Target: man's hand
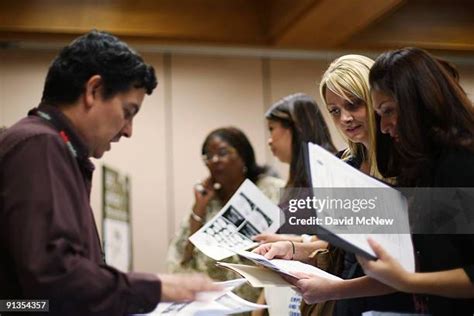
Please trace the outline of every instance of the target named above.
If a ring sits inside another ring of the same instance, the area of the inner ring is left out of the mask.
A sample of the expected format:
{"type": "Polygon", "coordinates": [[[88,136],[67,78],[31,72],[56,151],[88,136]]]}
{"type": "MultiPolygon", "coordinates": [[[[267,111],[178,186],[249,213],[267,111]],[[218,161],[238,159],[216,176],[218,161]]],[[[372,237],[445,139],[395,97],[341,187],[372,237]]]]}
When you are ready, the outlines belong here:
{"type": "Polygon", "coordinates": [[[198,274],[162,274],[157,276],[161,281],[162,286],[161,301],[164,302],[175,302],[192,301],[196,299],[197,293],[207,291],[218,291],[222,289],[219,286],[215,285],[211,279],[204,275],[198,274]]]}

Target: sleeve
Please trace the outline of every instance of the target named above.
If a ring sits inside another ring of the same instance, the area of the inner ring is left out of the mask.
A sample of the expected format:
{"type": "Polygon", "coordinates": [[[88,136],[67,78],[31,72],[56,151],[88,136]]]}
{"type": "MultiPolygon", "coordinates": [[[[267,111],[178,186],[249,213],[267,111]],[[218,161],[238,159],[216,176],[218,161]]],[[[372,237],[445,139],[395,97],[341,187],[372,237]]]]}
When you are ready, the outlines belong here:
{"type": "MultiPolygon", "coordinates": [[[[471,205],[473,201],[472,199],[474,191],[474,156],[472,153],[463,151],[455,151],[449,155],[443,162],[436,175],[435,184],[440,187],[463,188],[468,193],[464,197],[463,206],[467,213],[466,217],[472,220],[468,220],[463,224],[467,225],[469,230],[472,231],[474,214],[473,215],[474,210],[471,205]]],[[[467,253],[471,254],[474,249],[474,234],[466,234],[464,236],[465,242],[463,242],[462,247],[467,253]]],[[[472,283],[474,283],[474,261],[462,267],[465,271],[472,283]]],[[[469,258],[474,259],[472,255],[469,258]]]]}
{"type": "Polygon", "coordinates": [[[454,151],[448,153],[441,161],[439,166],[436,171],[434,183],[436,187],[457,187],[474,188],[474,154],[464,151],[454,151]]]}
{"type": "Polygon", "coordinates": [[[182,221],[180,226],[168,249],[167,260],[167,268],[169,273],[193,272],[197,271],[196,256],[194,256],[186,262],[183,262],[186,247],[188,243],[188,239],[190,235],[190,231],[189,220],[190,212],[182,221]]]}
{"type": "Polygon", "coordinates": [[[270,199],[273,203],[278,204],[280,200],[281,193],[280,191],[284,188],[285,184],[285,182],[281,179],[269,176],[265,176],[261,178],[260,178],[258,182],[257,183],[258,188],[262,191],[262,193],[270,199]]]}
{"type": "Polygon", "coordinates": [[[471,283],[474,283],[474,265],[472,265],[464,267],[464,269],[466,273],[471,281],[471,283]]]}
{"type": "Polygon", "coordinates": [[[474,284],[474,234],[466,234],[462,236],[464,240],[462,247],[464,250],[463,254],[467,264],[466,264],[462,267],[472,283],[474,284]]]}
{"type": "Polygon", "coordinates": [[[56,315],[123,315],[127,313],[147,312],[155,308],[161,296],[161,283],[155,274],[132,273],[124,273],[106,265],[90,259],[93,252],[97,250],[98,245],[91,245],[87,235],[94,227],[92,220],[83,220],[92,216],[87,195],[79,191],[82,179],[76,167],[70,167],[75,161],[59,138],[54,135],[39,135],[22,142],[3,160],[3,209],[2,217],[7,255],[13,262],[23,296],[27,298],[42,298],[50,300],[50,313],[56,315]]]}

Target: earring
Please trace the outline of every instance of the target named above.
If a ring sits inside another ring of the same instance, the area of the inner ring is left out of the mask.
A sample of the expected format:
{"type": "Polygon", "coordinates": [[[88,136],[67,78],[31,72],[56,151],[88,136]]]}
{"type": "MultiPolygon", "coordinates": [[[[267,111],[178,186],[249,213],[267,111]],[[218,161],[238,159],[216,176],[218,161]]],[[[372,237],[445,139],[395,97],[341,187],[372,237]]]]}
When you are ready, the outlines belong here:
{"type": "Polygon", "coordinates": [[[246,174],[248,170],[248,169],[245,165],[243,168],[243,173],[246,174]]]}

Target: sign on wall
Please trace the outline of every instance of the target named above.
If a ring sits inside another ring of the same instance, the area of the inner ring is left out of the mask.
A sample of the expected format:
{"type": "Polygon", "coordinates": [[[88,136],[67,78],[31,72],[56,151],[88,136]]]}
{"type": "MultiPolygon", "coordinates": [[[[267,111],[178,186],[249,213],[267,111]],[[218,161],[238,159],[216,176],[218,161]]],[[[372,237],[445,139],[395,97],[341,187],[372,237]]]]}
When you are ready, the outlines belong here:
{"type": "Polygon", "coordinates": [[[102,188],[103,214],[103,240],[106,263],[122,271],[127,272],[132,269],[132,240],[131,223],[130,200],[130,182],[128,176],[121,175],[118,171],[103,165],[102,179],[103,190],[102,188]]]}

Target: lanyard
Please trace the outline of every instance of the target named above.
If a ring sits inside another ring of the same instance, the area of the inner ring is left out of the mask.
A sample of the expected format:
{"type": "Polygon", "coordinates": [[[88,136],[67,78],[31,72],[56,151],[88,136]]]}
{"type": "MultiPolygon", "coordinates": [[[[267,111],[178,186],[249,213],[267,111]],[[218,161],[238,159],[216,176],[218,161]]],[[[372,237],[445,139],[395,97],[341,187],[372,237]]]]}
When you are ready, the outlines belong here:
{"type": "Polygon", "coordinates": [[[53,119],[51,115],[45,112],[40,110],[36,110],[33,114],[44,119],[48,121],[54,126],[58,129],[60,137],[65,143],[70,151],[77,160],[78,158],[78,153],[75,147],[72,143],[66,131],[60,126],[55,119],[53,119]]]}
{"type": "Polygon", "coordinates": [[[35,108],[29,111],[28,115],[33,115],[41,118],[47,121],[54,126],[62,140],[63,140],[71,154],[82,164],[87,165],[89,160],[88,157],[88,150],[83,143],[74,132],[69,125],[65,122],[66,118],[60,117],[63,115],[56,108],[49,106],[45,105],[41,105],[39,108],[35,108]]]}

